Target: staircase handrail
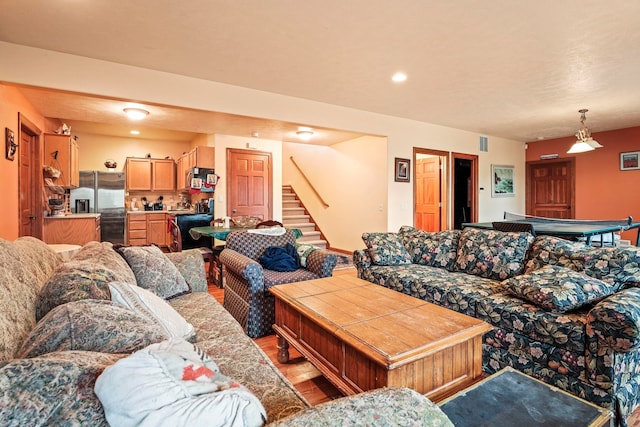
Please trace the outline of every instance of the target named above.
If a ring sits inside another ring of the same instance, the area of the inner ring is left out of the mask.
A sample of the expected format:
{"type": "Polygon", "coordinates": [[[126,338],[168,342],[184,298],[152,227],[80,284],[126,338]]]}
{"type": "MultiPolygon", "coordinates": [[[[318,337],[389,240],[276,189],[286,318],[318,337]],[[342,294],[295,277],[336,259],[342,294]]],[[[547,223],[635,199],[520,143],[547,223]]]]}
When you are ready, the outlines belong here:
{"type": "Polygon", "coordinates": [[[329,205],[322,197],[315,188],[308,178],[294,159],[293,156],[290,156],[290,159],[294,165],[299,171],[302,176],[310,187],[313,192],[317,197],[325,208],[329,208],[329,205]]]}

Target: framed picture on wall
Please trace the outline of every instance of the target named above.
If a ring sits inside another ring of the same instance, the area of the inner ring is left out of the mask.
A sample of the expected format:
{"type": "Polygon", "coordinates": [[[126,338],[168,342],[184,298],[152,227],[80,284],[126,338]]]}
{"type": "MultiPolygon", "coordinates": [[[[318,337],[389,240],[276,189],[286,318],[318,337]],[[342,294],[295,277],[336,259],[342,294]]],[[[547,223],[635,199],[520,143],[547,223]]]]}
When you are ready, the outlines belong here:
{"type": "Polygon", "coordinates": [[[395,182],[410,182],[410,160],[401,158],[395,158],[395,182]]]}
{"type": "Polygon", "coordinates": [[[514,187],[514,166],[496,165],[491,165],[492,175],[492,197],[511,197],[515,196],[514,187]]]}
{"type": "Polygon", "coordinates": [[[620,170],[636,170],[640,169],[640,151],[633,152],[620,152],[620,170]]]}

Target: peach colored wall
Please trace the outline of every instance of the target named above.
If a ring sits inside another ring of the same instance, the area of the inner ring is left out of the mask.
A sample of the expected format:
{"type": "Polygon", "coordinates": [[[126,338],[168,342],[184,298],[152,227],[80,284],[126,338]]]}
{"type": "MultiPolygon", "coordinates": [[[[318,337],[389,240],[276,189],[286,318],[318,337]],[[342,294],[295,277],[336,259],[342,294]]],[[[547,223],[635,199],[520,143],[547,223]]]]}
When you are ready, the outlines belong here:
{"type": "Polygon", "coordinates": [[[361,236],[365,231],[386,231],[387,223],[387,188],[385,175],[377,172],[386,168],[387,148],[387,138],[368,136],[328,146],[316,146],[298,143],[283,143],[283,183],[292,185],[315,221],[323,231],[332,248],[350,251],[363,247],[361,236]],[[317,191],[329,206],[325,207],[313,192],[310,186],[290,159],[292,156],[317,191]]]}
{"type": "Polygon", "coordinates": [[[48,123],[45,119],[22,95],[16,88],[0,84],[0,127],[2,138],[2,153],[0,157],[0,182],[2,186],[2,212],[0,216],[0,237],[9,240],[13,240],[19,236],[19,226],[18,217],[19,211],[18,152],[14,161],[7,160],[5,154],[5,128],[11,129],[15,134],[16,143],[19,143],[18,115],[22,114],[42,131],[47,129],[48,123]]]}
{"type": "MultiPolygon", "coordinates": [[[[593,137],[605,147],[590,152],[575,154],[565,153],[575,141],[575,137],[571,137],[540,141],[529,142],[526,152],[526,161],[533,161],[540,160],[541,155],[557,153],[560,158],[575,157],[576,171],[576,199],[575,214],[577,219],[613,219],[624,218],[631,214],[636,222],[640,221],[640,199],[636,195],[640,180],[640,170],[621,171],[619,159],[621,152],[634,151],[640,151],[640,126],[612,131],[594,133],[593,137]]],[[[636,231],[623,233],[623,239],[632,239],[635,243],[636,231]]]]}
{"type": "Polygon", "coordinates": [[[177,159],[182,153],[190,150],[190,143],[184,142],[152,140],[132,137],[132,138],[101,135],[77,133],[71,132],[78,136],[79,158],[80,170],[107,170],[103,163],[108,159],[112,159],[116,161],[118,165],[117,170],[124,170],[126,157],[145,157],[148,152],[152,158],[164,158],[167,156],[177,159]]]}

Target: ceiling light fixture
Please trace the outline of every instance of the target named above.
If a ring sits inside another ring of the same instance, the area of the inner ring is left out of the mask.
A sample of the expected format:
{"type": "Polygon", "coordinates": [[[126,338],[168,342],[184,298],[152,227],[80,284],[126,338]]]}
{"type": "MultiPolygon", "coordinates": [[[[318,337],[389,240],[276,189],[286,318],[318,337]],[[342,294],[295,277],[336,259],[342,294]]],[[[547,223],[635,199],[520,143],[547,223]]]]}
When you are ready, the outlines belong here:
{"type": "Polygon", "coordinates": [[[575,135],[577,140],[567,152],[568,154],[580,153],[595,150],[596,148],[600,148],[604,147],[591,137],[591,133],[589,129],[585,124],[586,118],[586,112],[588,112],[588,109],[580,109],[581,116],[580,120],[582,127],[575,135]]]}
{"type": "Polygon", "coordinates": [[[132,130],[131,129],[130,134],[135,135],[139,135],[140,133],[140,131],[136,130],[132,130]]]}
{"type": "Polygon", "coordinates": [[[124,108],[123,110],[126,115],[127,115],[129,119],[134,120],[141,120],[145,118],[149,115],[149,112],[143,109],[137,108],[124,108]]]}
{"type": "Polygon", "coordinates": [[[407,76],[405,73],[401,72],[396,72],[392,77],[392,81],[397,82],[403,82],[407,80],[407,76]]]}
{"type": "Polygon", "coordinates": [[[314,133],[311,128],[305,127],[299,127],[297,132],[296,133],[297,136],[301,139],[305,141],[308,141],[314,134],[314,133]]]}

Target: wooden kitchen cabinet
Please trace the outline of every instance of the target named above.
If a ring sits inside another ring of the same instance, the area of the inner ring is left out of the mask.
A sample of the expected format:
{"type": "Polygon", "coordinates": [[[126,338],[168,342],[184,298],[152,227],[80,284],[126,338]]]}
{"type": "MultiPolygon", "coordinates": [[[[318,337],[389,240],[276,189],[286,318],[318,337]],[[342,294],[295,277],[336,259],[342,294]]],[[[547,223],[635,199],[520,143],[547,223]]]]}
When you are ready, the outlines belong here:
{"type": "Polygon", "coordinates": [[[65,244],[84,245],[91,241],[100,241],[100,234],[101,230],[99,214],[81,214],[75,215],[45,217],[44,222],[44,234],[43,239],[45,243],[52,244],[65,244]]]}
{"type": "Polygon", "coordinates": [[[176,165],[174,159],[154,159],[151,161],[152,169],[152,182],[151,191],[176,191],[176,181],[175,177],[176,171],[176,165]]]}
{"type": "Polygon", "coordinates": [[[168,159],[131,158],[127,158],[125,167],[126,173],[126,191],[175,191],[176,187],[176,182],[175,178],[176,172],[176,164],[174,160],[168,159]]]}
{"type": "Polygon", "coordinates": [[[146,230],[147,226],[146,219],[146,214],[136,214],[132,215],[130,213],[127,217],[127,225],[126,229],[127,231],[127,235],[126,244],[132,246],[143,246],[147,245],[147,234],[146,230]]]}
{"type": "Polygon", "coordinates": [[[142,214],[131,214],[127,215],[127,244],[131,246],[145,246],[153,244],[160,246],[168,246],[169,242],[169,235],[167,222],[170,215],[162,212],[151,212],[142,214]]]}
{"type": "Polygon", "coordinates": [[[207,168],[215,169],[215,147],[199,146],[184,154],[177,160],[177,190],[183,190],[190,187],[190,182],[187,178],[187,172],[194,167],[207,168]]]}
{"type": "Polygon", "coordinates": [[[79,151],[77,141],[69,135],[44,133],[44,164],[59,170],[61,173],[59,177],[53,180],[56,184],[66,188],[78,187],[79,183],[79,159],[78,155],[79,151]]]}

